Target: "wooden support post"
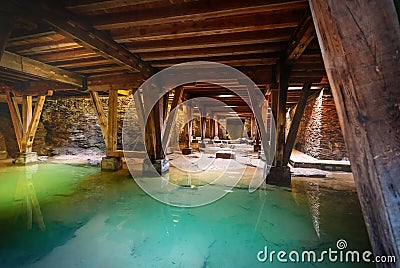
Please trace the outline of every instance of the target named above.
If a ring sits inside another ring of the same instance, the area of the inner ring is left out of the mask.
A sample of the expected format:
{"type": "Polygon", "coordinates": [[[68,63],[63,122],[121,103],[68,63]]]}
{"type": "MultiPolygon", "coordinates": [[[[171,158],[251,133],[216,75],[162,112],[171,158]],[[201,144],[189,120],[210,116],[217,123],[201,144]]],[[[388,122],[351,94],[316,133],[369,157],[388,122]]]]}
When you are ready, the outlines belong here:
{"type": "Polygon", "coordinates": [[[32,119],[32,96],[23,96],[22,99],[22,111],[23,129],[23,133],[26,133],[28,130],[29,125],[32,119]]]}
{"type": "Polygon", "coordinates": [[[3,13],[5,12],[0,12],[0,60],[1,60],[9,37],[12,31],[14,25],[15,19],[11,14],[3,13]]]}
{"type": "Polygon", "coordinates": [[[162,139],[161,134],[163,126],[163,100],[161,99],[157,101],[157,102],[154,106],[150,114],[153,117],[155,142],[155,155],[156,159],[163,159],[165,158],[165,154],[162,145],[162,139]]]}
{"type": "Polygon", "coordinates": [[[184,122],[186,122],[183,133],[184,137],[185,144],[182,151],[182,154],[187,155],[192,153],[191,145],[192,131],[192,110],[190,106],[186,105],[184,105],[183,108],[184,115],[185,117],[184,122]]]}
{"type": "Polygon", "coordinates": [[[205,142],[204,141],[206,137],[207,127],[207,121],[206,114],[204,110],[204,108],[202,108],[200,114],[201,115],[200,120],[201,139],[201,143],[199,144],[199,148],[205,148],[206,146],[205,142]]]}
{"type": "Polygon", "coordinates": [[[210,115],[210,139],[213,139],[214,137],[215,130],[215,126],[214,117],[212,113],[210,115]]]}
{"type": "Polygon", "coordinates": [[[107,141],[108,143],[107,135],[107,131],[108,127],[107,123],[107,119],[105,115],[104,110],[98,95],[98,92],[94,91],[90,90],[92,91],[89,91],[96,111],[97,119],[98,119],[102,134],[102,136],[107,148],[107,141]]]}
{"type": "Polygon", "coordinates": [[[169,91],[165,94],[164,95],[162,101],[163,99],[162,107],[163,105],[163,121],[161,122],[164,122],[167,117],[168,113],[169,99],[170,92],[169,91]]]}
{"type": "Polygon", "coordinates": [[[37,99],[34,111],[33,112],[32,119],[29,124],[27,131],[24,135],[22,142],[22,151],[23,153],[27,153],[31,152],[32,148],[32,146],[36,132],[38,126],[45,101],[46,96],[38,96],[37,99]]]}
{"type": "Polygon", "coordinates": [[[283,166],[283,154],[285,142],[286,117],[286,105],[288,86],[288,79],[290,70],[290,66],[286,64],[282,64],[280,69],[279,76],[279,89],[278,93],[273,94],[273,97],[275,97],[276,106],[272,105],[277,109],[276,113],[277,137],[276,151],[275,155],[274,164],[276,166],[283,166]]]}
{"type": "Polygon", "coordinates": [[[106,155],[108,156],[109,152],[113,152],[116,151],[117,147],[117,129],[118,131],[117,124],[117,119],[118,97],[118,91],[116,90],[109,90],[108,109],[108,119],[107,136],[107,140],[106,145],[107,143],[106,155]]]}
{"type": "Polygon", "coordinates": [[[21,127],[20,130],[22,134],[22,122],[21,115],[18,104],[17,99],[17,97],[15,96],[11,98],[14,106],[17,118],[18,121],[21,127]]]}
{"type": "Polygon", "coordinates": [[[11,94],[8,90],[6,93],[6,95],[7,101],[11,117],[15,133],[18,145],[20,152],[22,151],[22,139],[23,129],[20,115],[19,111],[14,104],[15,104],[14,100],[12,99],[11,94]]]}
{"type": "Polygon", "coordinates": [[[308,82],[303,85],[303,87],[300,98],[296,107],[295,114],[292,121],[286,141],[284,148],[283,159],[283,166],[286,166],[289,162],[291,154],[292,151],[294,146],[297,134],[301,119],[303,115],[306,105],[308,97],[311,87],[311,83],[308,82]]]}
{"type": "Polygon", "coordinates": [[[400,59],[399,55],[400,45],[400,29],[395,7],[394,0],[349,1],[319,0],[309,0],[313,18],[327,73],[331,86],[341,125],[346,143],[359,197],[370,239],[375,255],[387,256],[391,255],[396,257],[397,263],[377,263],[378,267],[400,267],[400,182],[399,178],[400,170],[400,147],[399,142],[400,116],[400,59]]]}
{"type": "Polygon", "coordinates": [[[173,100],[169,111],[168,119],[165,123],[164,130],[162,137],[162,143],[165,149],[169,146],[170,141],[172,132],[172,128],[176,126],[174,124],[177,112],[175,109],[181,101],[182,100],[183,92],[184,91],[182,86],[176,88],[174,94],[173,100]]]}
{"type": "Polygon", "coordinates": [[[214,128],[214,138],[215,136],[219,137],[219,125],[217,116],[214,116],[214,125],[215,123],[214,128]]]}
{"type": "Polygon", "coordinates": [[[286,105],[288,86],[288,79],[290,71],[290,65],[287,63],[281,63],[279,71],[279,90],[272,90],[271,94],[272,100],[272,111],[275,117],[276,129],[276,147],[274,160],[273,165],[270,170],[265,181],[269,184],[281,186],[289,186],[291,183],[291,177],[290,168],[283,163],[283,159],[285,143],[286,115],[286,105]]]}
{"type": "Polygon", "coordinates": [[[142,137],[145,137],[145,118],[143,100],[140,92],[136,92],[133,99],[135,104],[135,107],[138,118],[139,123],[141,127],[142,135],[142,137]]]}
{"type": "MultiPolygon", "coordinates": [[[[149,157],[152,162],[156,160],[163,159],[165,158],[165,154],[162,145],[161,133],[162,129],[163,119],[163,109],[162,104],[164,100],[160,99],[155,104],[149,112],[146,123],[144,121],[145,127],[145,139],[146,149],[149,157]]],[[[146,97],[143,101],[146,107],[146,97]]]]}
{"type": "Polygon", "coordinates": [[[255,117],[253,114],[250,119],[250,131],[251,139],[254,139],[255,137],[255,132],[256,122],[255,117]]]}

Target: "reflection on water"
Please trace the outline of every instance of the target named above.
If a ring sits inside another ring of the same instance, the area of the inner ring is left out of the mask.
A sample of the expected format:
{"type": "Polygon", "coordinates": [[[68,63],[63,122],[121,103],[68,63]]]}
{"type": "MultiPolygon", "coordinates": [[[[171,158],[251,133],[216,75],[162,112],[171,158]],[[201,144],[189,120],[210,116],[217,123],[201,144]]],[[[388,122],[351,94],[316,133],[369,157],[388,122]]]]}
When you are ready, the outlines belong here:
{"type": "Polygon", "coordinates": [[[37,173],[38,165],[29,165],[22,168],[24,169],[19,176],[18,183],[15,195],[15,200],[19,207],[21,208],[20,213],[26,212],[27,229],[30,230],[32,229],[33,217],[41,231],[45,231],[45,225],[40,207],[39,201],[38,201],[32,179],[33,174],[37,173]]]}
{"type": "Polygon", "coordinates": [[[309,202],[310,209],[313,225],[315,230],[318,237],[320,237],[320,214],[319,210],[320,204],[320,195],[321,195],[318,184],[311,182],[309,183],[308,184],[307,195],[309,202]]]}
{"type": "MultiPolygon", "coordinates": [[[[334,246],[338,239],[346,239],[351,248],[361,250],[370,249],[356,194],[354,192],[329,190],[316,183],[295,181],[291,190],[268,186],[266,190],[259,190],[250,194],[247,189],[235,189],[220,200],[207,206],[192,208],[171,207],[156,201],[144,193],[134,182],[127,171],[100,173],[97,168],[54,164],[41,164],[33,171],[28,172],[20,167],[11,167],[0,170],[0,267],[26,266],[31,267],[267,267],[288,267],[288,263],[258,263],[256,254],[266,246],[273,250],[303,250],[308,249],[323,250],[334,246]],[[21,203],[27,209],[28,199],[32,210],[32,228],[28,231],[26,217],[14,217],[21,214],[21,203]]],[[[314,267],[373,267],[365,264],[315,263],[314,267]]],[[[292,267],[310,267],[311,264],[292,264],[292,267]]]]}

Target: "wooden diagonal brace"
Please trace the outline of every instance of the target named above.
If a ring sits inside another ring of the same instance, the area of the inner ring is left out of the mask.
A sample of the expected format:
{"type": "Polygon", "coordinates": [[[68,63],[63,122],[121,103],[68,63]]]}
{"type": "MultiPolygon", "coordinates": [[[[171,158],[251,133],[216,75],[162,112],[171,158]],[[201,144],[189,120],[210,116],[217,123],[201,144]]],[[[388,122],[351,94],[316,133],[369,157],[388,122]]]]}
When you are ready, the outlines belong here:
{"type": "Polygon", "coordinates": [[[31,122],[30,123],[27,131],[24,136],[22,140],[22,152],[27,152],[28,149],[32,147],[33,142],[35,135],[40,119],[40,118],[43,108],[45,101],[46,96],[38,96],[35,108],[33,113],[31,122]]]}
{"type": "Polygon", "coordinates": [[[8,90],[6,93],[6,95],[7,101],[11,117],[14,128],[15,133],[19,149],[21,152],[22,146],[22,125],[21,118],[19,114],[19,111],[16,106],[14,101],[11,96],[11,94],[8,90]]]}
{"type": "Polygon", "coordinates": [[[97,118],[99,122],[102,134],[103,139],[107,148],[107,132],[108,128],[107,119],[105,115],[104,110],[98,95],[98,92],[97,92],[90,90],[90,94],[96,111],[97,118]]]}

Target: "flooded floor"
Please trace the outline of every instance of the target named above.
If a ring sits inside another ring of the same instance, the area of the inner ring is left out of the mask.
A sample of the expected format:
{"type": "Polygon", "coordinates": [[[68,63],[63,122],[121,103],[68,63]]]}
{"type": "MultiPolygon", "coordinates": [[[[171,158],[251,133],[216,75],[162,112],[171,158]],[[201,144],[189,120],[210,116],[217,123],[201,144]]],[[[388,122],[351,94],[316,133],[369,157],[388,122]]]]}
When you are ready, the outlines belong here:
{"type": "Polygon", "coordinates": [[[333,179],[295,178],[290,189],[270,186],[265,190],[258,190],[252,193],[245,189],[236,188],[221,199],[211,204],[195,208],[182,208],[169,206],[154,200],[139,188],[126,169],[116,172],[100,172],[98,167],[45,163],[26,167],[9,166],[0,168],[0,267],[212,267],[374,267],[365,263],[333,263],[326,261],[322,263],[281,263],[276,260],[264,262],[258,262],[257,254],[267,246],[270,251],[314,250],[318,252],[331,248],[336,249],[336,242],[340,239],[346,240],[349,249],[361,251],[370,250],[370,246],[356,193],[351,187],[340,187],[337,191],[333,179]]]}

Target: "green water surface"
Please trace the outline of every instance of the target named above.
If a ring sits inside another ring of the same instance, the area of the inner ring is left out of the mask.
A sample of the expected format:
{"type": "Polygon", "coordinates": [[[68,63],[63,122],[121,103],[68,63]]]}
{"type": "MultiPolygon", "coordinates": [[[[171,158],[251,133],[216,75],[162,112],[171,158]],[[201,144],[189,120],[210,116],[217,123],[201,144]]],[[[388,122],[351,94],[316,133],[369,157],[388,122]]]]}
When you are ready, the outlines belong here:
{"type": "Polygon", "coordinates": [[[151,198],[139,188],[126,170],[115,172],[100,172],[99,168],[51,163],[25,167],[9,166],[0,169],[0,267],[212,267],[374,267],[365,263],[281,263],[275,260],[262,263],[257,260],[257,253],[265,247],[274,251],[313,250],[319,252],[330,247],[336,249],[336,240],[345,239],[349,249],[362,251],[371,250],[356,193],[351,191],[337,191],[324,188],[311,181],[297,182],[291,189],[268,186],[266,190],[258,190],[251,194],[245,189],[235,189],[223,198],[209,205],[196,208],[181,208],[168,206],[151,198]]]}

